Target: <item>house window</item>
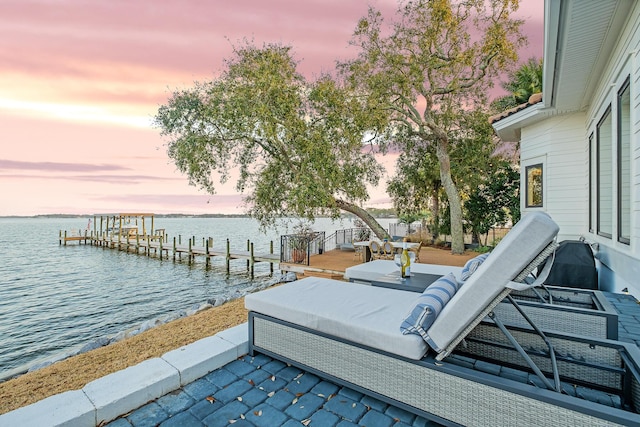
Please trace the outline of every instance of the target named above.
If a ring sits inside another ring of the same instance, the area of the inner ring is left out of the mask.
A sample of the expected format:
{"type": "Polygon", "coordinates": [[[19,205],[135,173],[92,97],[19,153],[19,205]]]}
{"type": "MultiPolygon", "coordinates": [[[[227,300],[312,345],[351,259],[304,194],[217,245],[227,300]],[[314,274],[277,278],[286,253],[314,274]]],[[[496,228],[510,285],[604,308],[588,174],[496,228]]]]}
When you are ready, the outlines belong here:
{"type": "Polygon", "coordinates": [[[608,238],[612,238],[613,220],[613,174],[612,151],[612,128],[611,107],[609,106],[598,123],[596,128],[597,142],[597,184],[597,234],[608,238]]]}
{"type": "Polygon", "coordinates": [[[631,226],[631,158],[630,139],[631,135],[630,120],[630,100],[629,79],[627,79],[618,93],[618,133],[617,144],[618,200],[617,204],[618,224],[618,241],[625,244],[630,244],[631,226]]]}
{"type": "Polygon", "coordinates": [[[526,181],[526,207],[543,207],[543,166],[541,163],[525,167],[526,181]]]}
{"type": "Polygon", "coordinates": [[[593,184],[594,168],[595,163],[594,158],[595,149],[594,144],[594,135],[592,132],[589,137],[589,191],[588,210],[589,232],[593,232],[594,230],[593,210],[594,194],[593,184]]]}

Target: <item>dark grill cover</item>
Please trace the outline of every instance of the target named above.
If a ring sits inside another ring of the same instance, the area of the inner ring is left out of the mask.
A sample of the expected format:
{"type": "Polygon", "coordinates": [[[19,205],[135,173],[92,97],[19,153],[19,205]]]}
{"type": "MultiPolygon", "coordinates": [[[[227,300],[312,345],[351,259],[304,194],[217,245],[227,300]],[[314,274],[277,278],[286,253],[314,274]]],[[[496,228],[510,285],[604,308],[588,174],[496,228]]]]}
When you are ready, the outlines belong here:
{"type": "Polygon", "coordinates": [[[579,241],[568,240],[560,242],[559,246],[556,251],[555,260],[545,284],[568,287],[598,290],[598,280],[593,253],[589,245],[579,241]]]}

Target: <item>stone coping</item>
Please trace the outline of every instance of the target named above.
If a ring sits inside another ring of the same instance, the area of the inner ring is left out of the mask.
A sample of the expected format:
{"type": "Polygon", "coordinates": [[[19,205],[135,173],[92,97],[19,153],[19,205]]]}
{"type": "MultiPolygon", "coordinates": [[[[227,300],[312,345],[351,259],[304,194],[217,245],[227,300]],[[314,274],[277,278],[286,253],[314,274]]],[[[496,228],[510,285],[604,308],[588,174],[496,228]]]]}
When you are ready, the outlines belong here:
{"type": "Polygon", "coordinates": [[[58,394],[0,416],[0,427],[8,426],[98,426],[112,420],[197,379],[231,362],[248,353],[248,325],[245,323],[168,352],[160,357],[146,360],[136,365],[92,381],[79,390],[74,390],[58,394]]]}

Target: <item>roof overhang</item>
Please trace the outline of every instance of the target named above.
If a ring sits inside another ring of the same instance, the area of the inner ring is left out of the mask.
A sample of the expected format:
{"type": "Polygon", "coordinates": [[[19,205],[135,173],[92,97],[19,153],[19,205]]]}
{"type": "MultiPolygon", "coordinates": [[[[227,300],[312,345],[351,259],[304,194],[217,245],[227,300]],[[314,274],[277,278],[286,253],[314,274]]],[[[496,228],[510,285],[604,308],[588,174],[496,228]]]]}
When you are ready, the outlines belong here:
{"type": "Polygon", "coordinates": [[[531,106],[492,124],[502,140],[509,141],[518,141],[520,137],[520,127],[532,124],[549,116],[585,110],[589,106],[597,86],[608,63],[634,4],[634,0],[605,0],[591,1],[569,0],[545,0],[545,8],[543,74],[543,93],[542,102],[531,106]]]}
{"type": "Polygon", "coordinates": [[[546,110],[547,110],[542,103],[538,103],[497,121],[492,124],[496,132],[501,139],[506,142],[516,142],[520,140],[521,133],[521,129],[526,126],[536,123],[543,117],[547,117],[546,110]]]}

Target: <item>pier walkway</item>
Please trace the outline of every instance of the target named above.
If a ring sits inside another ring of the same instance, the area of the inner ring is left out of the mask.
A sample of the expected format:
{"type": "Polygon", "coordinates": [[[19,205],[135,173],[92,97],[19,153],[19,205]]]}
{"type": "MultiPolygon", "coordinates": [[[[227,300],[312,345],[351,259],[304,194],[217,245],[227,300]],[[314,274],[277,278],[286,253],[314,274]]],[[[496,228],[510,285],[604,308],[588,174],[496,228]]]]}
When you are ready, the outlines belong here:
{"type": "Polygon", "coordinates": [[[196,237],[189,239],[187,244],[183,244],[181,237],[174,237],[172,243],[168,243],[164,235],[148,235],[142,236],[137,234],[127,235],[116,235],[112,234],[96,236],[92,233],[85,233],[84,235],[70,234],[66,231],[59,231],[59,244],[66,246],[67,242],[77,242],[81,244],[98,246],[111,249],[115,249],[135,254],[141,254],[165,259],[182,260],[183,256],[189,264],[195,263],[197,257],[203,257],[206,266],[208,267],[212,257],[223,257],[226,261],[227,272],[230,272],[230,261],[236,259],[243,259],[247,261],[247,269],[254,278],[254,265],[259,262],[269,262],[271,274],[274,269],[273,265],[280,262],[280,255],[274,253],[273,241],[271,243],[269,252],[255,252],[253,242],[247,241],[247,251],[230,250],[230,240],[226,238],[226,248],[222,250],[213,248],[213,238],[203,238],[201,245],[196,243],[196,237]]]}

